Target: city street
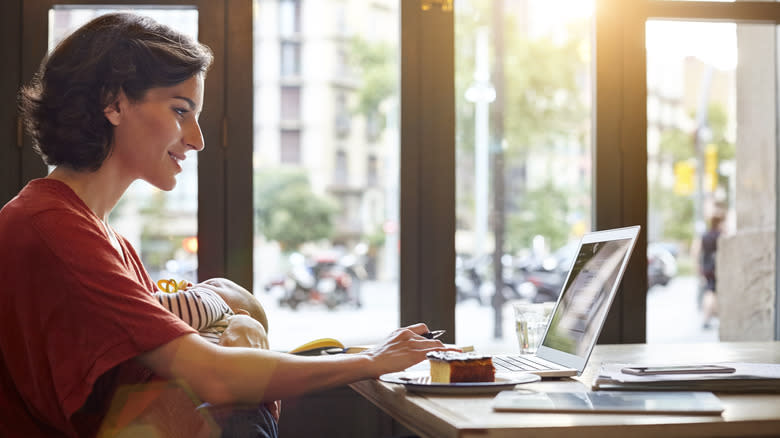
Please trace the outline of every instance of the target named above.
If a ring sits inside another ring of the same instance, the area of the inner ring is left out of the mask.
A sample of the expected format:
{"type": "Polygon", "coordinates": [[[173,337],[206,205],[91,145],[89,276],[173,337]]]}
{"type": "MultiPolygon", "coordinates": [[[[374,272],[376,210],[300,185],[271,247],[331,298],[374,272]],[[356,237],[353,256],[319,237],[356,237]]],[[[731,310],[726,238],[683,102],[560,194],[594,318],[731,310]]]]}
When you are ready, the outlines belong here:
{"type": "Polygon", "coordinates": [[[691,276],[680,276],[672,279],[666,287],[656,286],[648,291],[647,304],[647,343],[681,343],[704,342],[715,342],[719,340],[718,335],[717,322],[709,329],[702,328],[702,318],[697,304],[698,288],[698,278],[691,276]]]}
{"type": "MultiPolygon", "coordinates": [[[[257,295],[266,308],[269,320],[271,345],[273,349],[288,350],[316,338],[329,337],[338,339],[347,345],[359,345],[376,343],[382,339],[399,324],[397,285],[392,283],[376,282],[365,282],[363,286],[363,308],[343,307],[329,312],[323,305],[303,305],[295,311],[279,306],[278,300],[273,294],[262,292],[257,295]]],[[[697,278],[688,276],[675,277],[667,286],[657,286],[648,291],[647,308],[647,343],[659,343],[718,342],[717,328],[703,329],[697,303],[697,278]]],[[[493,313],[491,307],[478,305],[474,299],[457,304],[456,313],[456,344],[462,346],[470,345],[482,352],[517,351],[517,342],[513,326],[511,306],[507,305],[503,308],[503,339],[493,340],[493,313]]]]}

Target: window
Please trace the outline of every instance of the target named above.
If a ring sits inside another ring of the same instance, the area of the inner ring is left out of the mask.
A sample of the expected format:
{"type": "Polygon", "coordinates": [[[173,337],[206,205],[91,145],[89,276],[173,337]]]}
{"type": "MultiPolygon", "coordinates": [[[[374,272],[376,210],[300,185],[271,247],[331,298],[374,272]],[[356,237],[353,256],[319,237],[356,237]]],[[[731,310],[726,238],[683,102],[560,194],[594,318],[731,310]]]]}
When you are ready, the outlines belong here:
{"type": "Polygon", "coordinates": [[[299,121],[301,117],[300,101],[301,99],[301,90],[299,86],[281,86],[281,120],[286,121],[299,121]]]}
{"type": "MultiPolygon", "coordinates": [[[[457,1],[455,14],[398,7],[397,1],[348,2],[338,1],[296,2],[297,30],[281,30],[280,0],[256,0],[254,17],[264,23],[255,34],[255,96],[247,96],[245,85],[231,95],[230,106],[222,108],[214,91],[239,83],[231,72],[211,73],[209,78],[225,77],[225,84],[207,87],[204,130],[208,145],[220,146],[222,115],[244,98],[254,99],[254,144],[245,136],[247,123],[232,125],[244,114],[251,118],[251,101],[227,118],[229,148],[207,147],[198,163],[214,186],[199,183],[198,194],[210,207],[198,209],[199,269],[207,276],[254,277],[255,293],[267,300],[276,296],[263,287],[287,272],[281,246],[256,227],[253,241],[239,224],[258,214],[265,175],[305,170],[308,187],[332,210],[353,204],[358,214],[336,214],[359,224],[363,239],[349,240],[346,232],[328,242],[335,248],[344,242],[360,242],[351,248],[365,260],[367,296],[380,297],[383,314],[373,315],[368,305],[350,320],[350,326],[371,327],[372,332],[359,335],[333,328],[325,308],[317,308],[314,319],[269,301],[275,324],[274,348],[285,349],[308,339],[316,326],[347,342],[374,341],[396,325],[424,320],[433,327],[446,328],[459,337],[472,326],[455,301],[455,229],[461,246],[461,230],[474,229],[475,170],[468,164],[465,145],[476,140],[476,102],[465,99],[465,91],[475,80],[474,69],[455,68],[476,53],[476,31],[469,37],[453,24],[488,2],[457,1]],[[345,34],[389,41],[393,51],[393,76],[394,92],[382,102],[378,136],[366,140],[365,116],[354,114],[354,133],[340,140],[317,133],[333,130],[333,83],[344,84],[335,75],[337,61],[321,55],[336,50],[302,50],[329,42],[328,36],[305,27],[305,16],[322,17],[321,22],[338,23],[337,3],[342,8],[345,34]],[[330,186],[333,170],[329,168],[337,144],[359,163],[354,175],[369,175],[364,142],[369,144],[381,167],[379,183],[365,194],[360,186],[349,198],[359,201],[336,203],[347,197],[330,186]],[[299,86],[299,123],[293,126],[281,121],[282,86],[299,86]],[[246,213],[242,190],[254,186],[254,206],[246,213]],[[306,86],[281,77],[285,75],[307,77],[306,86]],[[300,62],[318,66],[317,71],[304,74],[300,62]],[[293,43],[297,47],[285,56],[281,41],[293,43]],[[240,151],[243,146],[255,149],[253,157],[240,151]],[[285,154],[283,145],[296,145],[285,154]],[[451,228],[453,237],[440,233],[451,228]]],[[[661,134],[691,116],[680,112],[680,97],[661,95],[645,52],[648,21],[725,22],[736,25],[739,64],[756,67],[740,72],[747,81],[736,80],[735,169],[736,180],[732,244],[756,248],[730,270],[734,290],[745,288],[734,273],[761,270],[769,276],[750,277],[751,291],[759,284],[759,294],[731,295],[747,304],[735,308],[779,315],[780,309],[767,310],[776,300],[776,239],[768,238],[767,230],[776,230],[776,142],[773,107],[777,88],[776,69],[761,62],[774,60],[776,24],[780,16],[777,3],[727,2],[597,0],[591,28],[596,32],[579,49],[594,73],[578,75],[575,85],[581,92],[593,85],[592,114],[583,122],[595,128],[578,143],[583,148],[591,139],[590,158],[582,160],[565,178],[592,182],[578,204],[590,203],[591,230],[639,223],[645,225],[601,337],[605,342],[642,342],[652,326],[643,317],[649,304],[647,259],[640,256],[654,240],[660,210],[654,208],[653,181],[674,178],[674,166],[656,174],[656,151],[661,134]],[[762,176],[760,183],[744,179],[742,175],[762,176]],[[751,304],[757,297],[769,297],[761,304],[751,304]]],[[[3,187],[10,197],[28,180],[46,173],[30,164],[40,162],[26,147],[4,149],[0,166],[11,183],[3,187]]],[[[215,50],[236,48],[218,27],[226,21],[210,19],[221,15],[203,10],[218,2],[198,2],[201,36],[215,50]]],[[[512,327],[503,327],[504,341],[493,342],[491,304],[484,309],[473,300],[462,303],[488,317],[487,328],[471,339],[476,346],[513,347],[512,327]]],[[[35,41],[19,28],[23,78],[30,78],[46,48],[28,49],[35,41]]],[[[504,162],[507,186],[538,178],[538,167],[504,162]]],[[[520,5],[535,8],[534,2],[508,2],[507,14],[535,29],[550,28],[548,21],[522,19],[520,5]]],[[[573,143],[541,139],[550,154],[565,155],[573,143]]],[[[589,2],[577,2],[572,8],[559,8],[557,22],[567,21],[589,2]]],[[[521,212],[525,203],[520,195],[504,197],[507,212],[521,212]]],[[[735,339],[741,335],[721,319],[719,339],[735,339]]],[[[233,56],[230,69],[247,71],[241,63],[252,56],[233,56]]],[[[773,315],[760,323],[760,336],[777,324],[773,315]]],[[[49,14],[44,2],[31,2],[23,8],[49,14]]],[[[545,101],[554,109],[557,99],[573,99],[572,95],[554,94],[545,101]]],[[[548,37],[550,43],[560,44],[563,31],[548,37]]],[[[4,134],[11,145],[17,131],[5,129],[4,134]]],[[[344,316],[352,309],[339,309],[333,314],[344,316]]],[[[730,170],[719,161],[717,171],[730,170]]],[[[523,72],[504,70],[506,76],[523,72]]],[[[504,28],[505,35],[518,29],[504,28]]]]}
{"type": "MultiPolygon", "coordinates": [[[[116,207],[110,220],[117,229],[133,241],[152,276],[168,274],[191,279],[197,266],[197,279],[220,276],[230,278],[243,285],[251,284],[251,275],[247,277],[246,258],[242,245],[251,239],[251,194],[242,180],[243,166],[250,168],[249,142],[239,138],[247,134],[252,112],[251,96],[244,91],[251,86],[243,73],[252,66],[243,66],[227,69],[224,62],[214,62],[206,79],[204,95],[205,103],[200,124],[207,148],[186,161],[177,189],[169,193],[159,193],[142,183],[136,183],[116,207]],[[231,217],[246,217],[247,228],[231,218],[231,226],[225,226],[227,205],[231,205],[231,217]],[[198,208],[200,202],[210,208],[198,208]],[[192,251],[182,257],[181,251],[192,251]],[[228,144],[231,160],[227,159],[228,144]],[[197,262],[191,259],[197,253],[197,262]]],[[[6,44],[10,47],[18,46],[17,57],[11,57],[7,70],[14,79],[2,86],[14,96],[19,83],[29,81],[38,67],[50,44],[92,15],[110,10],[125,9],[152,16],[198,38],[212,49],[216,59],[250,60],[240,36],[251,33],[251,14],[226,14],[226,1],[193,0],[184,5],[166,1],[145,2],[117,0],[105,5],[64,0],[43,0],[15,6],[16,2],[3,3],[3,11],[21,15],[22,21],[15,27],[9,27],[6,44]]],[[[13,196],[31,179],[45,176],[47,171],[40,159],[32,150],[29,138],[23,136],[18,148],[3,148],[0,174],[4,175],[3,193],[13,196]]],[[[16,120],[16,113],[12,105],[0,115],[5,120],[16,120]]],[[[13,133],[3,130],[11,145],[17,137],[15,122],[13,133]]]]}
{"type": "Polygon", "coordinates": [[[758,253],[773,258],[777,247],[772,238],[775,218],[765,207],[776,205],[776,191],[759,189],[775,185],[776,135],[775,129],[777,93],[776,89],[777,71],[773,60],[777,38],[775,25],[720,22],[648,20],[646,25],[648,104],[647,108],[648,188],[648,259],[647,342],[684,342],[730,340],[771,339],[774,328],[768,304],[757,297],[774,291],[774,276],[770,265],[758,253]],[[743,325],[751,320],[749,329],[743,325]]]}
{"type": "Polygon", "coordinates": [[[367,167],[367,171],[366,178],[368,186],[375,186],[379,184],[378,175],[378,161],[376,155],[369,155],[368,160],[367,167]]]}
{"type": "MultiPolygon", "coordinates": [[[[133,183],[118,205],[112,210],[109,222],[118,232],[129,240],[137,251],[153,279],[173,278],[196,282],[198,278],[198,154],[190,154],[182,164],[183,170],[177,178],[177,188],[170,192],[163,192],[142,181],[133,183]]],[[[55,5],[50,11],[49,50],[77,28],[97,16],[122,9],[111,6],[81,6],[55,5]]],[[[194,8],[151,8],[137,7],[134,11],[151,17],[193,37],[197,37],[198,21],[198,10],[194,8]]]]}
{"type": "Polygon", "coordinates": [[[282,41],[281,46],[281,60],[280,58],[281,73],[282,77],[294,77],[299,76],[301,72],[300,59],[300,43],[293,41],[282,41]]]}
{"type": "Polygon", "coordinates": [[[282,130],[280,136],[280,159],[281,163],[290,164],[301,164],[301,132],[298,130],[282,130]]]}
{"type": "MultiPolygon", "coordinates": [[[[376,2],[347,2],[327,0],[307,2],[292,2],[275,0],[254,2],[256,20],[255,57],[259,66],[281,63],[278,77],[261,67],[254,71],[257,97],[260,107],[279,98],[281,113],[255,111],[254,206],[256,222],[254,252],[255,292],[273,316],[274,348],[288,349],[320,336],[334,337],[347,344],[372,343],[399,325],[398,262],[397,229],[384,232],[383,223],[398,223],[398,207],[387,207],[398,200],[398,160],[387,181],[374,181],[370,197],[368,182],[354,176],[368,174],[369,162],[366,158],[367,141],[364,131],[351,128],[363,126],[369,115],[359,109],[353,113],[349,103],[362,98],[385,103],[381,116],[397,120],[398,64],[398,30],[367,38],[372,32],[366,18],[376,2]],[[369,56],[352,59],[345,54],[352,52],[360,39],[369,56]],[[262,18],[279,6],[280,18],[277,28],[262,18]],[[282,50],[277,61],[271,47],[281,41],[282,50]],[[345,70],[362,76],[360,81],[344,75],[345,70]],[[298,27],[289,27],[292,15],[298,27]],[[276,157],[267,150],[280,150],[276,157]],[[302,69],[301,64],[317,68],[302,69]],[[281,127],[281,136],[273,133],[281,127]]],[[[371,146],[377,157],[398,155],[398,124],[387,124],[371,146]]],[[[398,29],[398,1],[385,0],[380,19],[391,29],[398,29]]]]}
{"type": "Polygon", "coordinates": [[[592,2],[580,0],[565,1],[531,0],[501,6],[503,2],[473,1],[455,5],[456,83],[456,262],[456,339],[458,344],[477,345],[489,351],[518,351],[512,302],[547,302],[556,300],[570,265],[573,246],[581,236],[592,228],[592,156],[590,138],[592,120],[591,57],[592,2]]]}
{"type": "Polygon", "coordinates": [[[343,150],[338,150],[335,157],[334,176],[333,182],[337,185],[345,186],[349,184],[349,171],[348,166],[347,153],[343,150]]]}
{"type": "Polygon", "coordinates": [[[300,0],[281,0],[279,3],[279,33],[283,36],[290,36],[297,35],[300,31],[300,0]]]}
{"type": "MultiPolygon", "coordinates": [[[[335,114],[335,134],[340,137],[345,137],[350,134],[351,126],[351,115],[348,106],[346,92],[342,91],[336,91],[335,114]]],[[[367,114],[365,117],[370,118],[367,114]]]]}

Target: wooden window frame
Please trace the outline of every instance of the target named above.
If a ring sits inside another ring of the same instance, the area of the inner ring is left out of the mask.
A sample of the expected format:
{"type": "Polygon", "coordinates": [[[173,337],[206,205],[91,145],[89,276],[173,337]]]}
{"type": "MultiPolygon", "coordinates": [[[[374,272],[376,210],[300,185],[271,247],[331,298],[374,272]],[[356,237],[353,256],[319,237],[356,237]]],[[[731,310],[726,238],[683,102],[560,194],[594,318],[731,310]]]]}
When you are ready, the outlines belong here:
{"type": "MultiPolygon", "coordinates": [[[[454,247],[455,217],[454,16],[452,11],[422,10],[420,0],[404,0],[400,2],[401,42],[401,256],[400,301],[401,325],[424,320],[432,327],[445,328],[453,337],[455,325],[454,247]]],[[[645,0],[596,0],[595,34],[593,158],[594,162],[593,221],[595,230],[637,224],[644,226],[634,254],[646,252],[647,205],[646,88],[644,24],[648,18],[670,18],[780,23],[780,2],[700,2],[645,0]]],[[[166,0],[153,4],[194,5],[209,13],[199,13],[201,39],[214,49],[218,65],[208,75],[206,102],[202,122],[208,146],[201,154],[199,162],[199,277],[227,276],[251,289],[253,264],[252,145],[253,118],[252,73],[252,0],[166,0]]],[[[10,0],[3,3],[0,25],[4,32],[3,57],[19,66],[1,70],[0,97],[7,102],[14,101],[19,85],[28,81],[45,51],[45,25],[22,26],[23,19],[36,8],[39,13],[55,3],[140,5],[146,1],[35,1],[10,0]],[[38,48],[31,58],[22,52],[22,41],[38,48]]],[[[599,342],[618,343],[645,342],[646,287],[646,257],[632,257],[599,342]]],[[[30,148],[29,139],[17,147],[18,127],[15,108],[5,104],[0,111],[0,133],[6,140],[0,151],[0,201],[7,202],[32,178],[45,175],[45,168],[30,148]]],[[[775,316],[775,338],[780,340],[780,327],[775,316]]],[[[780,300],[776,300],[776,315],[780,315],[780,300]]],[[[780,233],[776,233],[776,248],[780,246],[780,233]]],[[[776,273],[776,292],[780,286],[776,273]]]]}

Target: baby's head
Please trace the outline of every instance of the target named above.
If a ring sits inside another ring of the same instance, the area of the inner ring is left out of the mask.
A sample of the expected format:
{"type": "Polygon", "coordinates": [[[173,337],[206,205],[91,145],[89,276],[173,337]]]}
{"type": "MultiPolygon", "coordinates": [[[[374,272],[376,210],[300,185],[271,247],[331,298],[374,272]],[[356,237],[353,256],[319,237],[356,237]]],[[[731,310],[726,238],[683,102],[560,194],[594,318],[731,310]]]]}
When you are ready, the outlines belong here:
{"type": "Polygon", "coordinates": [[[249,291],[232,281],[222,278],[215,278],[204,281],[202,284],[211,286],[216,293],[225,301],[234,313],[239,314],[246,314],[259,322],[268,333],[268,322],[266,314],[263,307],[257,298],[249,291]]]}

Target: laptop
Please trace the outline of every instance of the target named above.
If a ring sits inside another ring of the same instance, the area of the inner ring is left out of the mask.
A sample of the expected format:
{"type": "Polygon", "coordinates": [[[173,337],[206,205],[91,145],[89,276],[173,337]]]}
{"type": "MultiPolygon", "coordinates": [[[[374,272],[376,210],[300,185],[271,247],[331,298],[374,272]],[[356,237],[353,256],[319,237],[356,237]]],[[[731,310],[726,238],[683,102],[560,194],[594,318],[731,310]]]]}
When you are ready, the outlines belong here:
{"type": "Polygon", "coordinates": [[[539,346],[535,354],[493,355],[493,361],[497,372],[530,372],[544,377],[562,377],[580,375],[584,369],[598,338],[638,237],[640,225],[622,228],[591,232],[583,236],[539,346]]]}

